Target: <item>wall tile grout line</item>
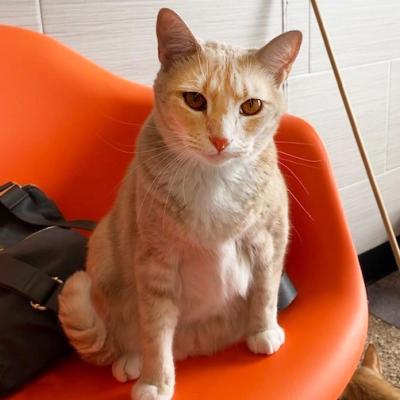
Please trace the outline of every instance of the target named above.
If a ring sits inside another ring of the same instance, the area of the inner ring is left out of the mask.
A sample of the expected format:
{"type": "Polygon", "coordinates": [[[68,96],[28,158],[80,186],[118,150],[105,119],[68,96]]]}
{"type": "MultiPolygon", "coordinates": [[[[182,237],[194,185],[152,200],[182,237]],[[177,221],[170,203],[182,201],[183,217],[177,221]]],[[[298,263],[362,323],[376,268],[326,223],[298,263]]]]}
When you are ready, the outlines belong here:
{"type": "MultiPolygon", "coordinates": [[[[396,173],[396,172],[400,174],[400,167],[395,167],[378,174],[375,174],[376,178],[378,179],[384,176],[392,173],[396,173]]],[[[344,186],[338,187],[339,191],[355,186],[362,183],[368,183],[369,186],[369,182],[367,178],[360,180],[344,186]]]]}
{"type": "Polygon", "coordinates": [[[308,74],[311,74],[311,5],[310,0],[308,0],[308,74]]]}
{"type": "MultiPolygon", "coordinates": [[[[288,20],[287,22],[288,14],[289,0],[281,0],[282,24],[282,33],[286,31],[288,27],[288,20]]],[[[288,105],[289,101],[288,86],[288,80],[286,80],[283,85],[283,90],[287,106],[287,110],[289,108],[288,105]]]]}
{"type": "Polygon", "coordinates": [[[387,164],[388,156],[389,148],[388,150],[389,139],[390,117],[391,95],[391,77],[392,65],[392,61],[389,61],[388,66],[388,79],[387,83],[386,104],[386,121],[385,132],[384,161],[384,170],[386,173],[387,169],[387,164]]]}
{"type": "Polygon", "coordinates": [[[288,4],[289,0],[281,0],[281,16],[282,14],[281,29],[282,33],[286,31],[287,27],[287,12],[288,4]]]}
{"type": "Polygon", "coordinates": [[[36,0],[36,4],[37,12],[39,20],[40,33],[45,34],[44,27],[43,13],[42,10],[41,0],[36,0]]]}
{"type": "Polygon", "coordinates": [[[400,174],[400,166],[394,166],[394,167],[387,169],[383,174],[391,173],[398,170],[399,172],[399,176],[400,174]]]}
{"type": "MultiPolygon", "coordinates": [[[[381,60],[368,63],[366,63],[342,67],[339,66],[340,71],[344,71],[351,70],[359,68],[372,66],[376,65],[383,64],[391,63],[393,61],[389,59],[386,60],[381,60]]],[[[307,77],[312,76],[316,76],[325,74],[330,73],[334,74],[333,73],[331,68],[329,68],[329,69],[307,73],[296,74],[290,77],[289,79],[294,79],[307,77]]]]}

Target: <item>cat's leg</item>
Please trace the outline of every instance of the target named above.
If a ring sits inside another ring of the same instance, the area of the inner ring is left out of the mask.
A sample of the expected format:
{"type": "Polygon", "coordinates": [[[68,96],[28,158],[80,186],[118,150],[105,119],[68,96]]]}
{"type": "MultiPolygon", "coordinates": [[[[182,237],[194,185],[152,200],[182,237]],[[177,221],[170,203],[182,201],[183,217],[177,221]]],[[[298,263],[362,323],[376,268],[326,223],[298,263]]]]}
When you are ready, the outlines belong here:
{"type": "Polygon", "coordinates": [[[120,352],[119,356],[113,360],[112,367],[112,373],[115,379],[120,382],[124,382],[138,379],[141,373],[142,363],[142,358],[140,350],[140,343],[138,329],[138,316],[136,299],[137,295],[136,291],[131,288],[125,290],[121,290],[125,295],[116,296],[116,301],[112,304],[113,312],[109,325],[119,346],[120,352]]]}
{"type": "Polygon", "coordinates": [[[274,237],[268,232],[258,232],[251,243],[253,250],[254,259],[253,272],[253,281],[249,296],[249,306],[247,344],[250,350],[257,354],[271,354],[277,351],[285,341],[285,336],[284,331],[279,324],[277,318],[277,311],[278,295],[280,280],[283,268],[284,256],[286,241],[279,242],[279,237],[274,237]]]}
{"type": "Polygon", "coordinates": [[[114,361],[112,365],[112,373],[116,380],[123,383],[128,381],[137,379],[140,376],[142,367],[142,358],[137,351],[133,352],[128,352],[124,354],[114,361]]]}
{"type": "Polygon", "coordinates": [[[134,400],[168,400],[172,398],[175,382],[175,375],[173,357],[173,340],[179,312],[176,303],[176,292],[177,260],[170,259],[163,262],[156,260],[151,256],[146,255],[141,257],[137,260],[135,270],[138,294],[139,322],[139,329],[141,341],[141,351],[143,362],[140,380],[133,387],[132,396],[134,400]]]}

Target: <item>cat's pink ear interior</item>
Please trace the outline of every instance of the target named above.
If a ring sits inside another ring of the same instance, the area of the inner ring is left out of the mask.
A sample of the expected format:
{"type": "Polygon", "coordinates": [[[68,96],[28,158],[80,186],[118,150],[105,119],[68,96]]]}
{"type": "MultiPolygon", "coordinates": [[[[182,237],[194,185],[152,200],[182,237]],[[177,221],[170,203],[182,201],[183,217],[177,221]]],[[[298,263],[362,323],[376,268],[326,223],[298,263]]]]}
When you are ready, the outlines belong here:
{"type": "Polygon", "coordinates": [[[198,50],[199,45],[192,33],[182,19],[173,10],[166,8],[162,8],[158,14],[156,30],[158,41],[158,56],[162,65],[167,69],[178,59],[192,54],[198,50]]]}
{"type": "Polygon", "coordinates": [[[373,370],[379,374],[382,374],[382,372],[378,354],[374,345],[373,344],[369,344],[364,356],[364,361],[363,359],[362,365],[369,368],[373,370]]]}
{"type": "Polygon", "coordinates": [[[257,59],[261,62],[274,77],[277,85],[280,85],[287,77],[290,71],[292,65],[296,58],[300,48],[302,40],[302,33],[299,31],[289,31],[280,35],[263,47],[257,51],[256,55],[257,59]]]}

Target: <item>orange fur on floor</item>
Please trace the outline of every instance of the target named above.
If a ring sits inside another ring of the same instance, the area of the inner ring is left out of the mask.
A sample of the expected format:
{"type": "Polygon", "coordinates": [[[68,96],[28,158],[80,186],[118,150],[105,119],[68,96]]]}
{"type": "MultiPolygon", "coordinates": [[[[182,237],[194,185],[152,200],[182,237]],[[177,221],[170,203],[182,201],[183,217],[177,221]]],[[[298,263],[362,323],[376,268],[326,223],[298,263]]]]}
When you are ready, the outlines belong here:
{"type": "Polygon", "coordinates": [[[364,355],[364,359],[361,366],[358,368],[340,399],[345,400],[400,400],[400,390],[387,382],[383,376],[378,354],[374,345],[370,343],[364,355]]]}

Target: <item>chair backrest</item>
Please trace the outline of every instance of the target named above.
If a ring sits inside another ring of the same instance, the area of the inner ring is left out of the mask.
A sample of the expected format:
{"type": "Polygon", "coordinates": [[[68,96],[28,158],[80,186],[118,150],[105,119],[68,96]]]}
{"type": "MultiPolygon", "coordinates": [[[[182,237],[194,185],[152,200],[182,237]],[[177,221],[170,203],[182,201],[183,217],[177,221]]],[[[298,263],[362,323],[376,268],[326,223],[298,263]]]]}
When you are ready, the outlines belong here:
{"type": "MultiPolygon", "coordinates": [[[[98,220],[110,208],[127,165],[134,154],[134,142],[141,125],[152,108],[153,95],[150,88],[118,78],[48,37],[18,28],[0,26],[0,46],[2,53],[0,65],[0,183],[11,180],[21,183],[34,183],[46,191],[60,206],[67,218],[87,218],[98,220]]],[[[281,169],[286,178],[291,198],[292,242],[288,265],[295,263],[294,253],[298,256],[307,251],[315,251],[313,244],[316,235],[327,235],[319,239],[319,251],[324,251],[321,242],[326,244],[326,252],[330,251],[330,234],[348,244],[348,231],[325,150],[314,130],[305,122],[292,116],[284,116],[276,138],[280,155],[281,169]]]]}
{"type": "Polygon", "coordinates": [[[126,167],[132,156],[136,136],[152,105],[152,89],[116,77],[46,36],[16,28],[1,26],[0,31],[0,46],[2,53],[0,64],[0,182],[11,180],[21,183],[34,183],[44,189],[60,206],[68,218],[100,218],[110,206],[126,167]]]}

